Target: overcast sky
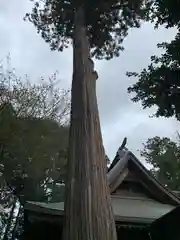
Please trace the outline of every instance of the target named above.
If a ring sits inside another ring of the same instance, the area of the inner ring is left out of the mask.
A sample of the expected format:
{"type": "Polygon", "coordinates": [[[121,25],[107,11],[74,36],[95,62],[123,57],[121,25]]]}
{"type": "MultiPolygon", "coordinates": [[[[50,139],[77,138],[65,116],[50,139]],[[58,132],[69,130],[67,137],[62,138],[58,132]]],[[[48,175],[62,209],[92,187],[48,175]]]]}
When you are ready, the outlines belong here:
{"type": "MultiPolygon", "coordinates": [[[[179,128],[179,123],[173,119],[166,119],[162,118],[156,119],[149,118],[153,111],[152,109],[144,111],[138,102],[138,105],[130,101],[131,96],[127,94],[127,87],[132,84],[135,80],[127,78],[125,74],[127,70],[134,71],[138,71],[147,66],[150,61],[150,56],[159,53],[156,46],[158,42],[172,39],[175,34],[175,30],[169,30],[161,29],[156,32],[151,24],[145,24],[139,29],[130,30],[129,35],[124,42],[125,50],[120,57],[109,61],[96,61],[96,68],[99,74],[99,78],[97,84],[97,91],[101,123],[104,143],[107,154],[112,160],[125,135],[128,139],[128,148],[138,155],[137,150],[142,148],[142,143],[149,138],[157,135],[162,136],[175,137],[175,133],[179,128]]],[[[49,51],[49,45],[45,43],[37,33],[35,28],[30,23],[22,21],[25,13],[31,11],[31,4],[29,0],[0,0],[0,60],[4,60],[8,53],[11,53],[12,65],[16,70],[18,74],[22,76],[28,74],[33,82],[36,82],[40,76],[48,77],[58,70],[61,81],[61,86],[70,89],[72,69],[72,51],[69,49],[63,53],[53,52],[49,51]]]]}

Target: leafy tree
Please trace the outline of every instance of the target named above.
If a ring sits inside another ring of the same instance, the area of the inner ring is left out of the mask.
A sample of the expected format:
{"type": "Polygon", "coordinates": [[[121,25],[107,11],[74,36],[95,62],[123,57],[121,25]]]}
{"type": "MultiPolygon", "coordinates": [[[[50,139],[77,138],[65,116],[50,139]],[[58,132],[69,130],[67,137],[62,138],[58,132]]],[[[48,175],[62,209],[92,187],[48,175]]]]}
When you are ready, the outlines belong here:
{"type": "Polygon", "coordinates": [[[128,76],[137,77],[138,81],[132,86],[128,88],[128,93],[135,93],[135,97],[131,98],[135,102],[141,101],[144,108],[155,106],[157,107],[157,111],[155,113],[155,117],[163,116],[168,117],[175,116],[180,121],[180,70],[179,71],[180,63],[180,57],[179,53],[180,47],[180,17],[178,11],[180,5],[179,1],[170,1],[166,0],[164,1],[156,1],[152,4],[151,9],[152,14],[150,18],[151,21],[154,22],[156,27],[163,25],[167,28],[176,27],[178,32],[174,40],[169,43],[165,42],[158,44],[158,48],[162,49],[164,53],[160,56],[152,56],[150,65],[139,73],[128,72],[128,76]]]}
{"type": "Polygon", "coordinates": [[[42,85],[30,84],[27,78],[24,80],[18,78],[13,70],[7,70],[2,66],[0,70],[0,84],[1,88],[0,103],[0,174],[1,178],[0,197],[0,201],[5,211],[10,210],[3,216],[4,221],[2,233],[5,239],[11,239],[11,235],[15,236],[16,232],[17,218],[22,217],[22,213],[18,216],[14,216],[15,209],[19,203],[21,208],[23,208],[24,201],[30,200],[41,201],[48,201],[50,196],[47,190],[47,184],[54,184],[60,181],[64,181],[65,168],[66,162],[66,153],[69,128],[67,124],[68,118],[69,108],[68,91],[58,89],[54,87],[54,82],[56,75],[53,76],[54,80],[49,83],[41,81],[42,85]]]}
{"type": "Polygon", "coordinates": [[[49,202],[64,202],[64,199],[65,195],[64,197],[65,190],[65,186],[62,184],[54,184],[52,190],[51,198],[50,198],[49,202]]]}
{"type": "Polygon", "coordinates": [[[141,156],[145,158],[146,162],[152,165],[152,167],[151,171],[159,181],[172,190],[180,191],[180,140],[178,136],[178,142],[174,142],[170,139],[165,137],[161,138],[157,136],[147,140],[142,151],[141,152],[141,156]]]}
{"type": "MultiPolygon", "coordinates": [[[[11,137],[3,141],[3,156],[1,160],[1,164],[3,164],[4,168],[3,174],[6,179],[6,182],[12,187],[13,191],[16,195],[24,189],[26,192],[25,196],[30,200],[30,195],[34,198],[36,186],[39,193],[42,184],[44,186],[48,181],[57,180],[63,180],[63,173],[61,170],[66,161],[66,158],[62,158],[60,154],[67,146],[68,129],[64,127],[59,127],[57,123],[56,123],[51,120],[31,118],[29,119],[19,118],[12,120],[14,128],[11,133],[11,137]],[[60,137],[64,139],[61,144],[59,142],[60,137]],[[29,191],[31,186],[33,191],[29,191]]],[[[7,125],[9,125],[9,121],[6,121],[7,125]]]]}
{"type": "MultiPolygon", "coordinates": [[[[2,127],[0,130],[1,156],[0,162],[2,167],[2,174],[5,178],[7,182],[13,182],[17,177],[18,181],[20,176],[28,177],[33,184],[33,179],[37,182],[41,182],[45,180],[47,174],[50,179],[52,177],[52,173],[56,175],[55,173],[62,163],[63,160],[61,151],[65,151],[67,144],[68,126],[62,125],[67,120],[66,116],[69,111],[68,92],[58,89],[54,89],[52,78],[50,84],[44,82],[40,85],[31,85],[27,78],[26,81],[19,79],[11,69],[7,71],[2,66],[1,70],[0,87],[1,85],[0,112],[0,123],[2,127]],[[59,140],[60,135],[63,139],[59,145],[59,140]]],[[[57,76],[54,75],[54,81],[57,76]]]]}
{"type": "Polygon", "coordinates": [[[178,0],[173,0],[175,1],[171,2],[168,0],[161,1],[157,0],[151,0],[153,1],[149,1],[148,5],[149,5],[149,14],[146,15],[146,20],[150,20],[151,22],[155,23],[155,27],[157,28],[162,25],[166,27],[166,28],[177,27],[179,30],[180,24],[180,17],[178,13],[178,11],[180,4],[178,0]]]}
{"type": "Polygon", "coordinates": [[[0,65],[0,105],[3,105],[5,103],[10,103],[16,112],[16,116],[25,117],[29,117],[29,116],[41,119],[47,118],[55,121],[62,125],[66,124],[68,122],[70,102],[69,101],[69,91],[55,86],[60,82],[58,79],[58,74],[54,73],[47,81],[42,77],[38,80],[36,84],[32,84],[29,79],[27,75],[22,78],[17,76],[16,71],[11,66],[9,57],[7,57],[7,63],[0,65]]]}
{"type": "Polygon", "coordinates": [[[93,56],[99,59],[110,59],[115,56],[119,56],[120,50],[123,49],[121,44],[130,27],[139,27],[141,19],[145,13],[146,7],[143,0],[131,1],[125,1],[113,0],[109,1],[101,0],[93,1],[49,0],[41,1],[35,0],[31,15],[30,13],[25,16],[32,22],[46,42],[49,43],[52,50],[62,50],[67,47],[72,41],[73,45],[73,72],[70,138],[68,158],[68,167],[66,183],[65,214],[64,229],[64,240],[79,239],[87,239],[112,240],[116,239],[116,234],[114,218],[112,210],[106,175],[106,159],[102,141],[96,95],[96,80],[98,76],[94,69],[94,64],[90,57],[93,56]]]}
{"type": "Polygon", "coordinates": [[[56,50],[63,51],[63,49],[68,47],[74,37],[75,21],[75,13],[78,8],[82,6],[84,13],[84,24],[86,28],[86,32],[89,39],[92,56],[102,59],[103,58],[110,59],[114,56],[119,56],[119,52],[124,49],[121,45],[123,40],[127,35],[129,28],[136,27],[140,27],[140,19],[142,19],[147,11],[148,6],[143,3],[146,2],[142,0],[130,1],[122,1],[116,0],[106,1],[102,0],[92,1],[88,0],[86,1],[80,0],[76,1],[68,0],[44,0],[46,1],[33,0],[34,6],[31,13],[26,14],[25,18],[32,22],[45,41],[50,44],[51,50],[56,50]]]}

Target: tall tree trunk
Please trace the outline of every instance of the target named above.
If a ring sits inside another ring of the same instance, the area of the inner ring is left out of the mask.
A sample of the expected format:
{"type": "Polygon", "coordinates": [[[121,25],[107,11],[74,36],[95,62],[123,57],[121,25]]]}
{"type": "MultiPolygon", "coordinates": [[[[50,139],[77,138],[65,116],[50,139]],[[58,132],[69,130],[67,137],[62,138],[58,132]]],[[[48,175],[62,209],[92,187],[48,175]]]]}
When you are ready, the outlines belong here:
{"type": "Polygon", "coordinates": [[[16,217],[15,223],[12,231],[12,235],[11,240],[15,240],[17,228],[18,226],[20,216],[22,209],[21,203],[18,210],[18,213],[16,217]]]}
{"type": "Polygon", "coordinates": [[[86,36],[86,31],[84,24],[83,7],[79,7],[75,13],[75,23],[73,49],[73,71],[72,94],[71,118],[69,152],[66,186],[65,211],[65,216],[63,236],[64,240],[116,240],[116,231],[113,212],[112,210],[110,196],[106,174],[106,165],[105,154],[102,142],[96,94],[96,84],[97,74],[94,70],[93,62],[90,58],[89,42],[86,36]]]}
{"type": "Polygon", "coordinates": [[[10,230],[13,217],[14,211],[15,211],[16,203],[16,198],[13,203],[12,207],[10,211],[10,213],[6,227],[4,235],[3,240],[7,240],[8,239],[8,235],[10,230]]]}

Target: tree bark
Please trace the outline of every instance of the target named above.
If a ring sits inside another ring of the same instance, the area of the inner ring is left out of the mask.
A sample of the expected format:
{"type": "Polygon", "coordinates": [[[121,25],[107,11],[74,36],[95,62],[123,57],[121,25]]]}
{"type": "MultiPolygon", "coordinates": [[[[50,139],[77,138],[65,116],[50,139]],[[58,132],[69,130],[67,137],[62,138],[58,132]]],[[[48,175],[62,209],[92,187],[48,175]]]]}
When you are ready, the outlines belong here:
{"type": "Polygon", "coordinates": [[[11,240],[15,240],[16,236],[16,233],[19,221],[20,214],[22,210],[22,208],[21,203],[18,210],[18,213],[16,217],[15,223],[12,231],[12,235],[11,240]]]}
{"type": "Polygon", "coordinates": [[[7,240],[8,239],[8,235],[10,231],[12,221],[14,212],[16,207],[16,198],[13,203],[12,207],[10,211],[10,216],[9,216],[5,231],[4,235],[3,240],[7,240]]]}
{"type": "Polygon", "coordinates": [[[63,235],[63,240],[116,240],[116,231],[114,217],[112,209],[106,174],[106,165],[105,154],[102,142],[96,94],[96,84],[97,74],[94,70],[93,62],[90,58],[90,53],[88,40],[86,36],[86,30],[84,26],[83,7],[79,7],[75,12],[75,23],[73,47],[73,70],[72,93],[71,118],[69,151],[66,184],[65,211],[65,215],[63,235]]]}

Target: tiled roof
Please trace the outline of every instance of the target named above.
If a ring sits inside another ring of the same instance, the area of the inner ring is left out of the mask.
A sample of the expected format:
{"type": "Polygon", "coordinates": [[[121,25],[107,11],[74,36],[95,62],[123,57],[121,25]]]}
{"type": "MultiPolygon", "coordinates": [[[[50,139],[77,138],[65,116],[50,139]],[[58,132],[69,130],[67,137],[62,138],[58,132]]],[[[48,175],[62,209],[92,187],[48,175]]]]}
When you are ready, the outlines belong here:
{"type": "MultiPolygon", "coordinates": [[[[150,223],[159,218],[173,209],[174,207],[170,205],[166,204],[162,204],[156,201],[150,200],[150,199],[122,197],[113,197],[111,198],[112,202],[112,205],[114,214],[117,221],[124,221],[139,222],[150,223]]],[[[32,211],[55,215],[63,215],[64,206],[64,202],[56,203],[52,203],[32,202],[28,202],[24,208],[32,211]]]]}

